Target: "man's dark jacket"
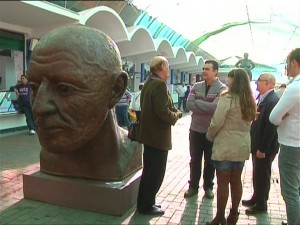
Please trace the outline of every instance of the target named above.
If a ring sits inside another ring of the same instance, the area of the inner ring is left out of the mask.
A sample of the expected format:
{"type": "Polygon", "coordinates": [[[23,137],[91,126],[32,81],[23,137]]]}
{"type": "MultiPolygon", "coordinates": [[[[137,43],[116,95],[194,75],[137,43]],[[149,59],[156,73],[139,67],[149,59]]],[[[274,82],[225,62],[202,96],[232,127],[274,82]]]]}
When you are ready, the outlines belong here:
{"type": "Polygon", "coordinates": [[[257,109],[260,113],[257,119],[252,123],[251,128],[251,152],[255,154],[257,150],[264,152],[268,156],[278,153],[279,147],[277,131],[277,126],[273,125],[269,120],[269,116],[274,107],[278,103],[279,99],[273,89],[272,91],[267,94],[267,95],[259,105],[257,109]]]}

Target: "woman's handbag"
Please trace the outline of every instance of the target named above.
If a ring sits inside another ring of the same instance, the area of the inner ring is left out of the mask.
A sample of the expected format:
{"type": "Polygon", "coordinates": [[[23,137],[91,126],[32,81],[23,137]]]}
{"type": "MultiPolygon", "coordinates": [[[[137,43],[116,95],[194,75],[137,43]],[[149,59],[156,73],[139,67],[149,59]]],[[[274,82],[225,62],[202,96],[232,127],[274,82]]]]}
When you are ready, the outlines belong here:
{"type": "Polygon", "coordinates": [[[133,122],[135,123],[131,123],[128,130],[128,138],[132,141],[138,141],[139,133],[139,123],[137,122],[133,122]]]}
{"type": "Polygon", "coordinates": [[[134,122],[135,120],[136,122],[137,117],[136,119],[136,115],[134,111],[130,109],[129,108],[128,112],[130,119],[130,121],[134,122]]]}

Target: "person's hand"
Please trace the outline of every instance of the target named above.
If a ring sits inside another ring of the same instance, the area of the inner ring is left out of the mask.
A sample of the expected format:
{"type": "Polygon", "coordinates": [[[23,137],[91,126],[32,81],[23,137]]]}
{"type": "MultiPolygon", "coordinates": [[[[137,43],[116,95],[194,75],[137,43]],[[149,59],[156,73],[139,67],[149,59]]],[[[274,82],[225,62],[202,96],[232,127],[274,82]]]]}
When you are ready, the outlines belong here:
{"type": "Polygon", "coordinates": [[[255,120],[257,120],[260,114],[261,113],[257,111],[255,117],[254,121],[255,120]]]}
{"type": "Polygon", "coordinates": [[[257,150],[256,155],[257,158],[261,159],[265,158],[265,153],[261,152],[262,151],[257,150]]]}
{"type": "Polygon", "coordinates": [[[283,120],[290,115],[288,114],[290,113],[286,113],[282,118],[283,120]]]}
{"type": "Polygon", "coordinates": [[[177,114],[179,118],[181,118],[183,114],[182,112],[178,111],[177,114]]]}

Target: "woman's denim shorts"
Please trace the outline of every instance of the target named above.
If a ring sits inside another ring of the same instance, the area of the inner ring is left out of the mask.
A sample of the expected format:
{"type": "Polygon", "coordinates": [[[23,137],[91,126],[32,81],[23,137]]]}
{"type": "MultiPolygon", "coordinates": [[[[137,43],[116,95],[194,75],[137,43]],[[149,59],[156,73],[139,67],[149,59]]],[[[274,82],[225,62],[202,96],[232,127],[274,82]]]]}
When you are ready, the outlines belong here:
{"type": "Polygon", "coordinates": [[[232,161],[217,161],[213,160],[212,163],[214,167],[218,170],[227,170],[225,171],[238,170],[243,169],[244,165],[245,162],[243,161],[234,162],[232,161]]]}

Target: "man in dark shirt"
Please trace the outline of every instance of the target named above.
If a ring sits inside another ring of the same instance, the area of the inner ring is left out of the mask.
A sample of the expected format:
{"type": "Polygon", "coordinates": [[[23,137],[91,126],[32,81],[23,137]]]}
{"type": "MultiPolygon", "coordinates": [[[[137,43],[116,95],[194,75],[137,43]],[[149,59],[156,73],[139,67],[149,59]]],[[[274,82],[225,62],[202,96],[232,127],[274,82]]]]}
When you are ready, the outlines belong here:
{"type": "Polygon", "coordinates": [[[19,106],[24,113],[26,118],[27,125],[29,130],[29,134],[31,135],[35,134],[34,122],[33,117],[32,111],[30,103],[30,94],[31,88],[30,90],[30,85],[27,81],[27,77],[24,75],[22,75],[21,78],[21,83],[16,85],[14,89],[18,97],[19,106]]]}

